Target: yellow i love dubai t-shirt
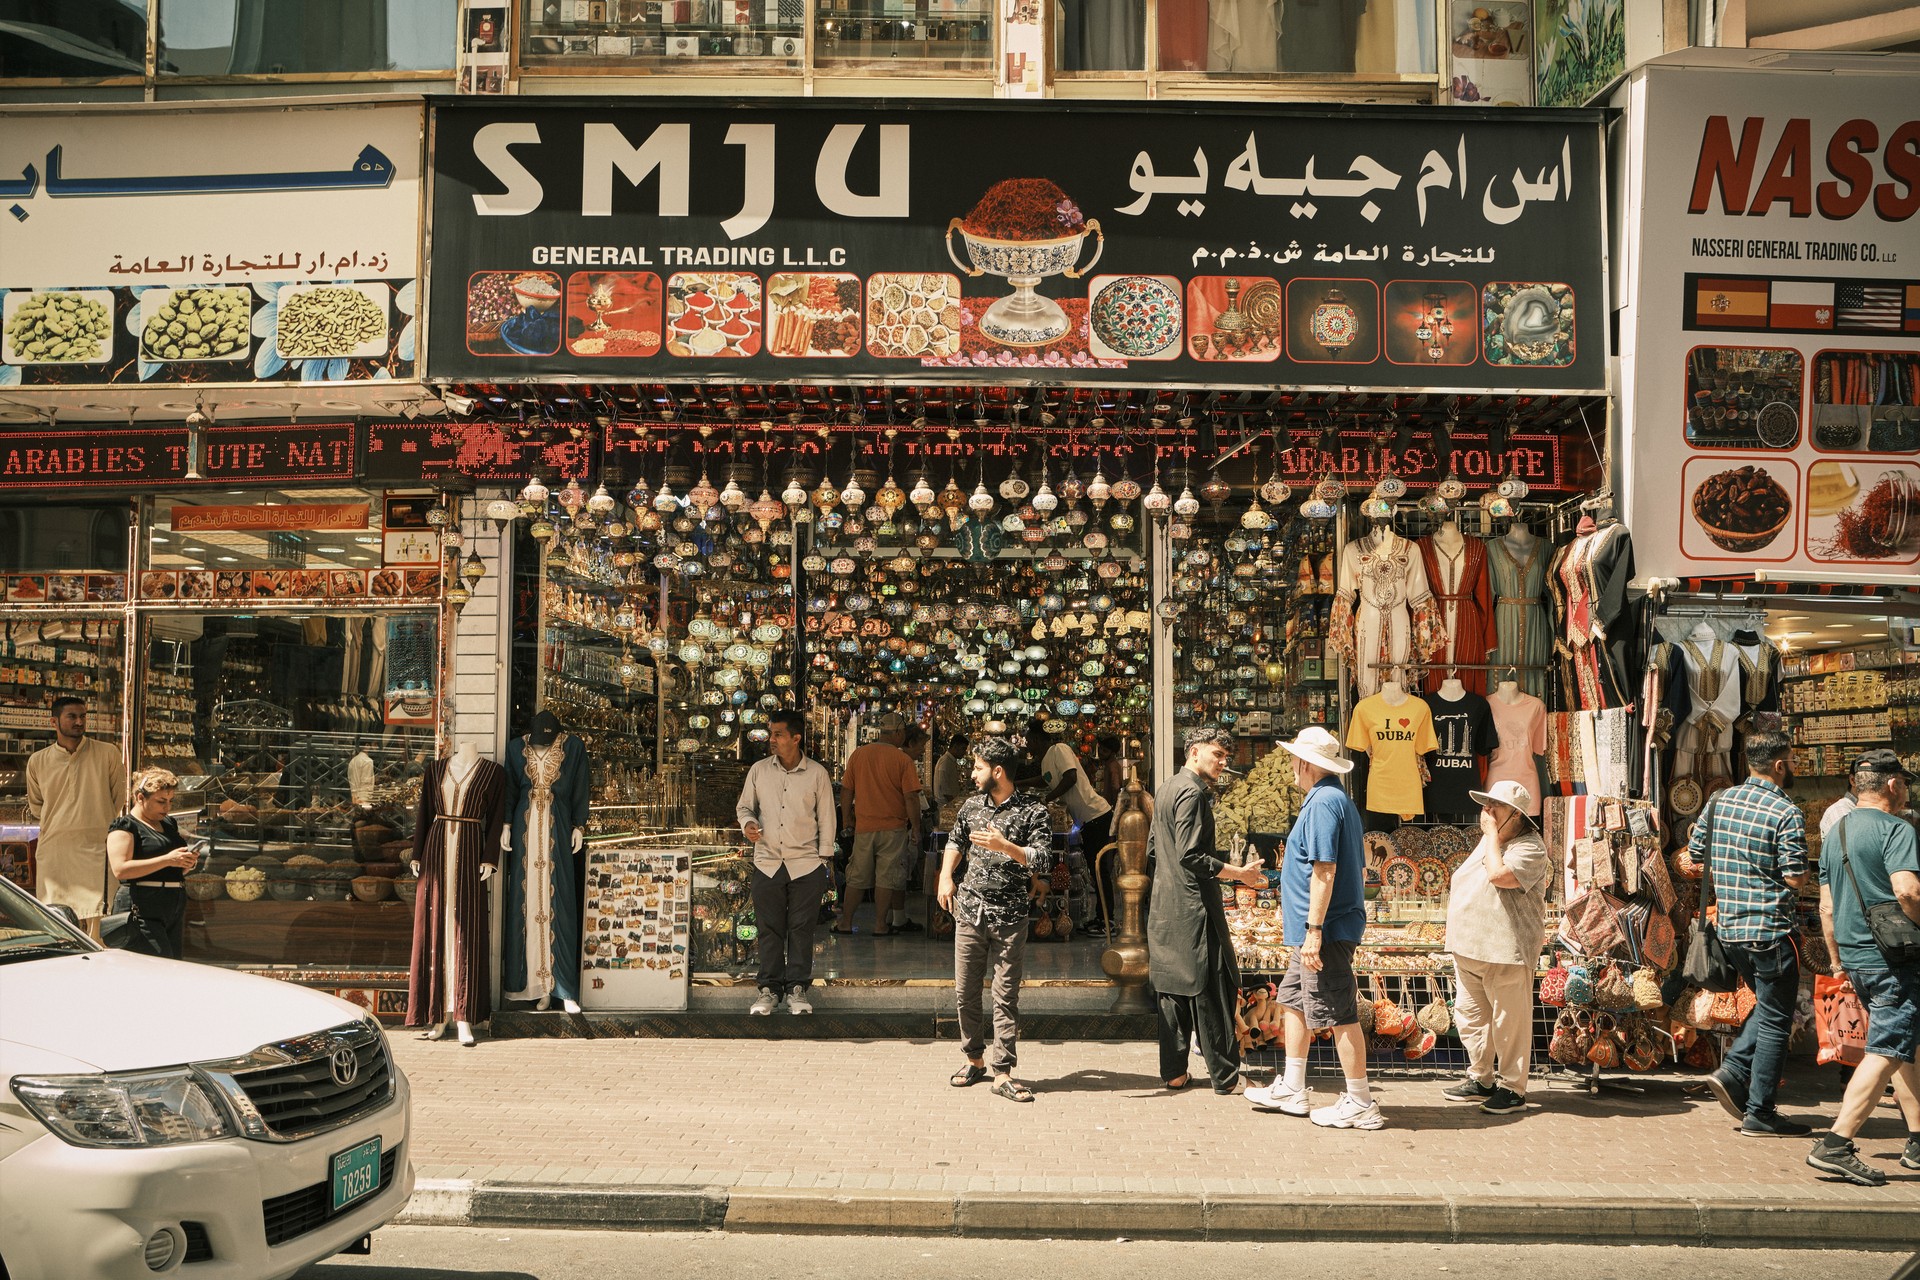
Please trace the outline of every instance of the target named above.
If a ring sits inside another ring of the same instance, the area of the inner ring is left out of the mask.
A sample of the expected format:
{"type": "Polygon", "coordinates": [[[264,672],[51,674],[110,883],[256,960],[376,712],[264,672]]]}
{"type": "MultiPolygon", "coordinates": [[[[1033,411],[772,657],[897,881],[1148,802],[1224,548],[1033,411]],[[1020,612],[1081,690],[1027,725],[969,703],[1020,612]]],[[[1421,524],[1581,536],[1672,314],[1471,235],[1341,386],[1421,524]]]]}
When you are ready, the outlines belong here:
{"type": "Polygon", "coordinates": [[[1395,707],[1377,693],[1361,701],[1353,711],[1346,742],[1348,748],[1369,754],[1370,762],[1365,807],[1371,811],[1404,815],[1424,814],[1423,791],[1419,770],[1419,756],[1439,749],[1429,707],[1422,699],[1411,696],[1395,707]]]}

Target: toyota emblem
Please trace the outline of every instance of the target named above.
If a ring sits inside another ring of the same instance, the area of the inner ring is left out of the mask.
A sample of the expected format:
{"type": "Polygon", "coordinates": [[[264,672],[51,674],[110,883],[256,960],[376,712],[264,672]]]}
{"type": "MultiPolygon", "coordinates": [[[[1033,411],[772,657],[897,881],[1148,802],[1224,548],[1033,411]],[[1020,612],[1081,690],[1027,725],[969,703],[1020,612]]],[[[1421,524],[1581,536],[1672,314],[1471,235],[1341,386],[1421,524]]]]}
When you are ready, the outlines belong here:
{"type": "Polygon", "coordinates": [[[336,1085],[343,1087],[351,1085],[359,1073],[360,1065],[355,1051],[350,1047],[344,1045],[335,1049],[330,1056],[329,1064],[331,1076],[336,1085]]]}

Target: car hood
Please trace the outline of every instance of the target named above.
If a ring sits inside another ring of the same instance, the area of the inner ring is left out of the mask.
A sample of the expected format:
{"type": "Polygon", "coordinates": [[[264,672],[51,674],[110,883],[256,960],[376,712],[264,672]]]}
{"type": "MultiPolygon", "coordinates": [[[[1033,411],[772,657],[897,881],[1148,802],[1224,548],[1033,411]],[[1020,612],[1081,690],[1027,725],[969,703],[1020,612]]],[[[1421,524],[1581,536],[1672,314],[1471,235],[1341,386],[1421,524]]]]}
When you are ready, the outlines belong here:
{"type": "Polygon", "coordinates": [[[56,1054],[101,1071],[137,1070],[241,1056],[260,1046],[363,1018],[363,1011],[340,999],[291,984],[218,968],[139,955],[119,950],[103,951],[0,965],[0,1003],[5,1075],[18,1074],[14,1044],[56,1054]]]}

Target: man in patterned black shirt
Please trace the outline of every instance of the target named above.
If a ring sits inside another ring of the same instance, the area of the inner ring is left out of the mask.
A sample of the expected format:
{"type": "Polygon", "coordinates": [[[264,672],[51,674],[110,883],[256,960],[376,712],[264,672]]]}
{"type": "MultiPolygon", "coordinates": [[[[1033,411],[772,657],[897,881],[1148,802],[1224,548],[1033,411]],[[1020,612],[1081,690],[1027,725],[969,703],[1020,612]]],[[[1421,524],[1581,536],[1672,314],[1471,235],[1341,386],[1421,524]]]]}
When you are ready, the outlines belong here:
{"type": "Polygon", "coordinates": [[[1032,1092],[1011,1078],[1017,1062],[1017,1017],[1032,883],[1050,875],[1053,858],[1051,827],[1047,808],[1036,793],[1017,791],[1012,778],[1023,762],[1019,752],[1005,738],[990,738],[972,751],[972,781],[979,792],[963,802],[950,829],[938,886],[938,901],[955,919],[956,997],[966,1063],[949,1080],[956,1088],[973,1085],[993,1075],[992,1092],[1013,1102],[1032,1102],[1032,1092]],[[990,964],[993,972],[992,1055],[987,1061],[987,1021],[980,988],[990,964]],[[968,867],[956,890],[955,878],[963,855],[968,867]]]}

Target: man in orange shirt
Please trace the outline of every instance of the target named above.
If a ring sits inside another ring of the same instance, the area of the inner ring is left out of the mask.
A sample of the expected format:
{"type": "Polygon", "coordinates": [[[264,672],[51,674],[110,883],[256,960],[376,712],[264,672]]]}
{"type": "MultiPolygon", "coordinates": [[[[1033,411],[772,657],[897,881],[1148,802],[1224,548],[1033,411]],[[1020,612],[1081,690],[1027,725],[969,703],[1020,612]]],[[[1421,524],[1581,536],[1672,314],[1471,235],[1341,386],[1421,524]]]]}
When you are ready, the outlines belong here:
{"type": "Polygon", "coordinates": [[[852,934],[854,910],[869,887],[873,889],[875,905],[874,937],[891,937],[897,932],[889,926],[892,908],[904,897],[911,853],[920,846],[922,784],[911,759],[903,749],[907,726],[899,714],[889,713],[879,717],[877,738],[855,750],[847,761],[841,788],[842,821],[854,833],[839,921],[833,932],[852,934]]]}

